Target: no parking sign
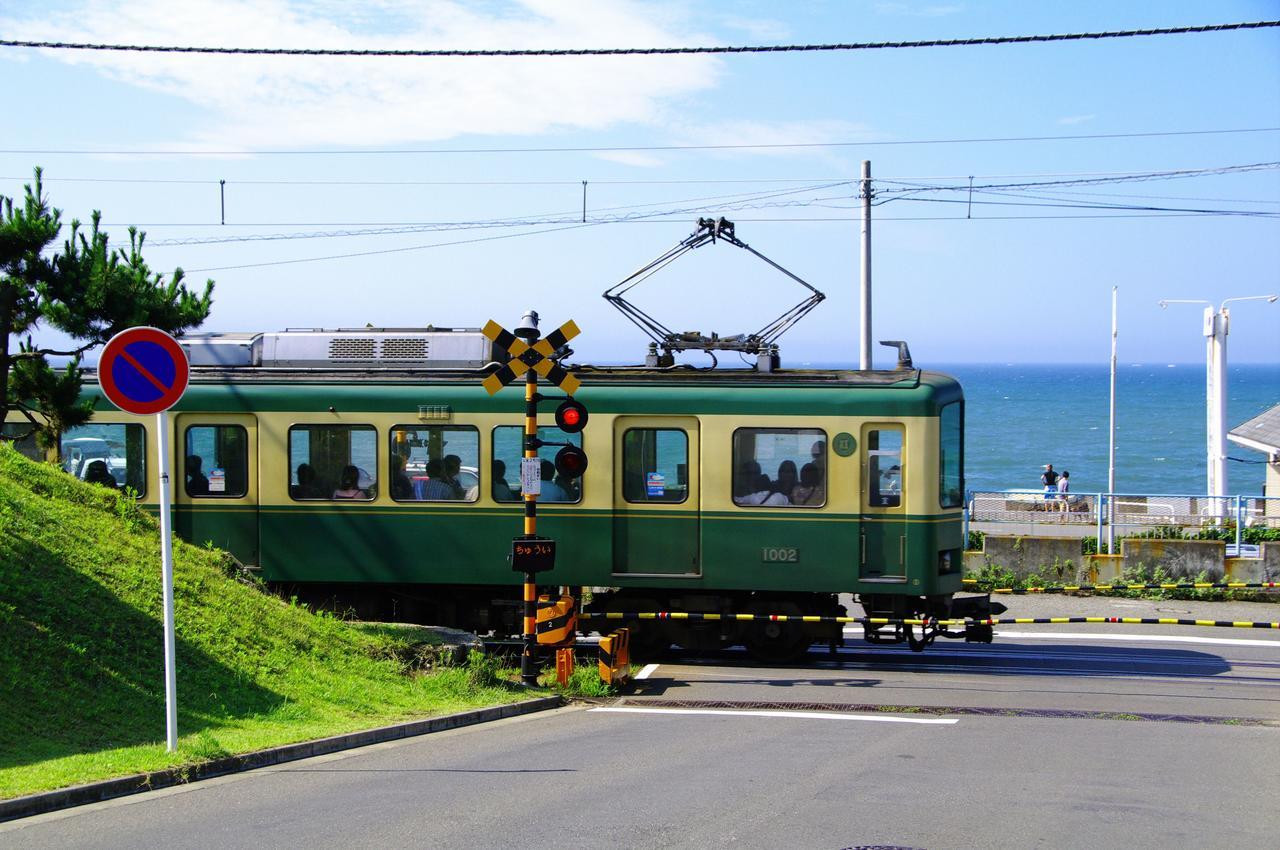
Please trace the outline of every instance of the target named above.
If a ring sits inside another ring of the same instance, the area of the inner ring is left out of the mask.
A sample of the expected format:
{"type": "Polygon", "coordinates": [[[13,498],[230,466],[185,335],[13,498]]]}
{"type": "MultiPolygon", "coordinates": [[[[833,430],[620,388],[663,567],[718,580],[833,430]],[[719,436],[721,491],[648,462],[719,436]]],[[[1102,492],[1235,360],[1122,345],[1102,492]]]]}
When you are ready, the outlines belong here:
{"type": "Polygon", "coordinates": [[[167,410],[181,398],[188,384],[189,368],[185,353],[172,335],[152,327],[135,327],[118,333],[108,341],[102,353],[98,368],[99,383],[108,400],[125,412],[142,415],[158,413],[167,410]]]}
{"type": "Polygon", "coordinates": [[[172,546],[170,507],[170,479],[171,459],[168,445],[169,429],[167,411],[184,395],[189,379],[189,365],[184,351],[170,334],[153,327],[135,327],[120,332],[108,341],[101,355],[98,366],[99,383],[108,400],[123,411],[137,415],[156,415],[156,441],[159,476],[166,706],[166,741],[169,752],[177,749],[177,726],[172,546]]]}

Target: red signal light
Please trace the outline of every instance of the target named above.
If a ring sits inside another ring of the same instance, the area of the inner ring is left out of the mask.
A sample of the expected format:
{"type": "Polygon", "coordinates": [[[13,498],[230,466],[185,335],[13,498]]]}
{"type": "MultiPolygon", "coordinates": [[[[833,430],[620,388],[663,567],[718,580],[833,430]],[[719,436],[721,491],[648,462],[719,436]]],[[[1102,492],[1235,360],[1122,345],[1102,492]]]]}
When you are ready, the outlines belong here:
{"type": "Polygon", "coordinates": [[[584,474],[588,466],[588,459],[586,453],[576,446],[568,445],[560,449],[555,458],[555,465],[557,472],[566,478],[573,479],[580,477],[584,474]]]}
{"type": "Polygon", "coordinates": [[[568,433],[580,433],[586,426],[589,418],[586,408],[580,403],[571,399],[566,399],[557,409],[555,413],[555,420],[558,427],[568,433]]]}

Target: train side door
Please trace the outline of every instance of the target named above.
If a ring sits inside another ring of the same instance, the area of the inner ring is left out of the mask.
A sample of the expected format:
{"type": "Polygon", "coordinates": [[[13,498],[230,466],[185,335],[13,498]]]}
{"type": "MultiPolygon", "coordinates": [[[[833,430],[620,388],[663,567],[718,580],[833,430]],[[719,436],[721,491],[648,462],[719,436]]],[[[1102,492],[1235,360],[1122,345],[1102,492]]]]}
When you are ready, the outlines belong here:
{"type": "Polygon", "coordinates": [[[182,413],[176,416],[173,471],[174,527],[180,537],[196,546],[211,542],[247,565],[259,565],[258,468],[257,424],[254,416],[247,414],[182,413]]]}
{"type": "Polygon", "coordinates": [[[700,539],[699,424],[695,417],[618,417],[614,427],[615,469],[614,473],[613,570],[615,574],[667,575],[696,577],[701,575],[700,539]]]}
{"type": "Polygon", "coordinates": [[[862,512],[859,580],[892,583],[905,582],[908,540],[905,513],[904,483],[907,472],[903,460],[904,427],[896,424],[867,424],[862,431],[862,512]]]}

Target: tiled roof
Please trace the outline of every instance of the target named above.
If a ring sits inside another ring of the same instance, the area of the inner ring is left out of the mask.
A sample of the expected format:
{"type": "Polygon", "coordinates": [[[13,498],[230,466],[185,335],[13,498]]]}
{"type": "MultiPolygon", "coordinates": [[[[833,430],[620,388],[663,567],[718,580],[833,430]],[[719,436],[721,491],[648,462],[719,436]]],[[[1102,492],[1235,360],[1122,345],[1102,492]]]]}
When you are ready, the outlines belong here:
{"type": "Polygon", "coordinates": [[[1231,430],[1228,435],[1266,446],[1274,452],[1280,452],[1280,405],[1277,405],[1231,430]]]}

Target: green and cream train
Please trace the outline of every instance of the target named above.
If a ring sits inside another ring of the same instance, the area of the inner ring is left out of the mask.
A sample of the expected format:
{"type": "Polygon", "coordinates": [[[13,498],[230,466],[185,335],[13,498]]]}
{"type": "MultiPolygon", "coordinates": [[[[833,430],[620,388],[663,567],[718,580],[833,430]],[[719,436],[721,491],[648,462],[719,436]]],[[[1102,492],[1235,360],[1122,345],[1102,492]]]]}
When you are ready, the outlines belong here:
{"type": "MultiPolygon", "coordinates": [[[[555,570],[539,577],[550,585],[592,587],[594,610],[840,614],[838,593],[854,593],[869,617],[901,617],[985,614],[986,597],[961,597],[964,399],[960,385],[949,376],[900,364],[895,370],[863,371],[573,367],[591,422],[581,434],[563,435],[551,422],[554,404],[544,404],[548,440],[574,441],[591,460],[583,478],[567,482],[543,463],[538,530],[559,544],[555,570]]],[[[520,458],[524,399],[516,388],[490,397],[480,383],[496,366],[493,345],[473,329],[365,329],[193,335],[181,339],[192,366],[190,388],[170,414],[175,531],[191,543],[213,542],[285,593],[368,617],[453,625],[482,633],[518,633],[520,589],[508,560],[512,537],[521,533],[520,458]]],[[[145,502],[157,501],[156,417],[129,417],[99,397],[93,423],[64,437],[64,463],[71,474],[137,490],[145,502]]],[[[839,624],[668,620],[643,622],[639,644],[704,648],[742,643],[759,656],[777,659],[842,636],[839,624]]],[[[926,644],[934,633],[898,627],[869,632],[868,639],[926,644]]],[[[979,627],[968,639],[990,640],[979,627]]]]}

